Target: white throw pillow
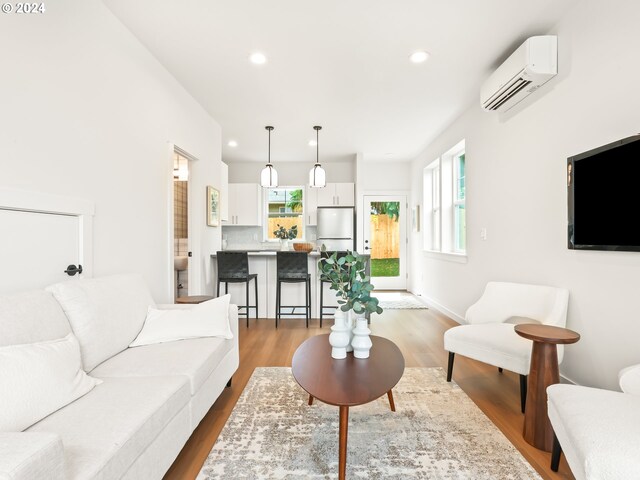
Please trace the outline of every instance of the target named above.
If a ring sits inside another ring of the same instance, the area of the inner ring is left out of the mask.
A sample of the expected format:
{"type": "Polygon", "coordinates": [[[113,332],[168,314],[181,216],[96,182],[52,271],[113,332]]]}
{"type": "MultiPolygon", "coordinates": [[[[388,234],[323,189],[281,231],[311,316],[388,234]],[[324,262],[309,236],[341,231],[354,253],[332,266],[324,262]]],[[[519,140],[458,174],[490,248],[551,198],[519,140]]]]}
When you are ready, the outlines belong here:
{"type": "Polygon", "coordinates": [[[82,368],[79,344],[74,335],[70,334],[61,339],[30,344],[0,347],[0,431],[20,432],[47,416],[89,392],[102,381],[87,375],[82,368]]]}
{"type": "Polygon", "coordinates": [[[226,295],[196,305],[189,309],[175,309],[161,310],[150,307],[142,330],[138,336],[129,346],[132,347],[202,337],[219,337],[227,339],[233,338],[229,323],[229,313],[230,295],[226,295]]]}
{"type": "Polygon", "coordinates": [[[122,274],[88,279],[73,279],[49,286],[45,289],[51,292],[62,307],[81,348],[82,359],[85,371],[89,372],[106,360],[125,350],[141,331],[149,306],[156,306],[142,276],[137,274],[122,274]]]}

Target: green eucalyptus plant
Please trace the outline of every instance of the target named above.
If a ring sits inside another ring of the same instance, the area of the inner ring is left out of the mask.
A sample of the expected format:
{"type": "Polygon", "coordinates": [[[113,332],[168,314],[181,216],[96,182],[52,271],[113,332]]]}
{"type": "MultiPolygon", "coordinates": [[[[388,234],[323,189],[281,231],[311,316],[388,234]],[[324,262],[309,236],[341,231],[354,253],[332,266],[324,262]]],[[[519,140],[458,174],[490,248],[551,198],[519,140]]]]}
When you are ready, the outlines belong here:
{"type": "MultiPolygon", "coordinates": [[[[318,264],[321,274],[321,279],[330,283],[330,289],[336,291],[341,310],[346,312],[352,309],[355,313],[359,314],[368,312],[380,314],[384,311],[379,305],[379,300],[371,295],[374,288],[365,272],[366,258],[354,251],[347,251],[345,256],[338,257],[338,252],[320,260],[318,264]]],[[[326,253],[324,245],[321,252],[326,253]]]]}

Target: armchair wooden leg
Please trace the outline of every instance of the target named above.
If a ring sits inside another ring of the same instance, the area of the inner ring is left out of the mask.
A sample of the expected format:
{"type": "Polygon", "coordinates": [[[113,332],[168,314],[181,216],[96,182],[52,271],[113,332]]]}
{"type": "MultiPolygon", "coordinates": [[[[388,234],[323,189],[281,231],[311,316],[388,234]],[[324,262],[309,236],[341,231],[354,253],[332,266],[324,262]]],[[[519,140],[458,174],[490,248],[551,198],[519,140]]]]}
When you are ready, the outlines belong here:
{"type": "Polygon", "coordinates": [[[561,455],[562,451],[561,446],[554,432],[552,452],[551,459],[551,465],[550,467],[553,472],[558,472],[561,455]]]}
{"type": "Polygon", "coordinates": [[[527,385],[528,377],[525,375],[520,375],[520,383],[521,405],[521,411],[524,415],[526,406],[527,389],[527,385]]]}
{"type": "Polygon", "coordinates": [[[455,353],[453,352],[449,352],[448,361],[447,378],[447,382],[451,382],[455,353]]]}
{"type": "Polygon", "coordinates": [[[314,397],[311,395],[309,395],[308,404],[310,407],[313,403],[314,397]]]}

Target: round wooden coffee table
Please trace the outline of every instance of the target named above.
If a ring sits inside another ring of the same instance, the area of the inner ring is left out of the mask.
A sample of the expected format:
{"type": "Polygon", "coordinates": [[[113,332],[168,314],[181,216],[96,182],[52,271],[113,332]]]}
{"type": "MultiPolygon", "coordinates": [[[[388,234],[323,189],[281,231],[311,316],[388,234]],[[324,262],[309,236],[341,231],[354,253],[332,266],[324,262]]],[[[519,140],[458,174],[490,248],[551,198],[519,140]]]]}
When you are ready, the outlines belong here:
{"type": "Polygon", "coordinates": [[[350,352],[345,359],[339,360],[331,358],[331,348],[327,334],[312,337],[299,346],[292,359],[292,373],[297,382],[310,395],[309,405],[315,398],[325,403],[339,407],[339,480],[345,480],[349,407],[368,403],[382,396],[386,393],[389,399],[391,410],[396,411],[391,390],[398,382],[404,373],[404,359],[398,347],[392,342],[384,338],[375,336],[370,337],[373,343],[369,359],[356,359],[350,352]]]}
{"type": "Polygon", "coordinates": [[[580,338],[580,334],[565,328],[536,324],[519,324],[514,327],[516,333],[525,338],[533,341],[527,392],[523,437],[528,443],[541,450],[551,452],[553,444],[553,431],[548,417],[547,406],[547,395],[546,390],[549,385],[559,383],[559,370],[556,344],[571,344],[577,342],[580,338]]]}

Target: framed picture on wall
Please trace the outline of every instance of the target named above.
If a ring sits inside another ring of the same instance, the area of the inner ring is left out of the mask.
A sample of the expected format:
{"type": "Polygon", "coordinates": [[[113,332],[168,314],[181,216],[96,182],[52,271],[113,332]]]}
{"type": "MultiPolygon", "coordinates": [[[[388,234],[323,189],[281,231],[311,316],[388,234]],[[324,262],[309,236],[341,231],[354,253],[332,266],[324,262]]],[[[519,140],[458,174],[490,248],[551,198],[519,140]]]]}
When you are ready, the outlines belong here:
{"type": "Polygon", "coordinates": [[[207,226],[219,226],[220,218],[220,192],[212,186],[207,186],[207,226]]]}

